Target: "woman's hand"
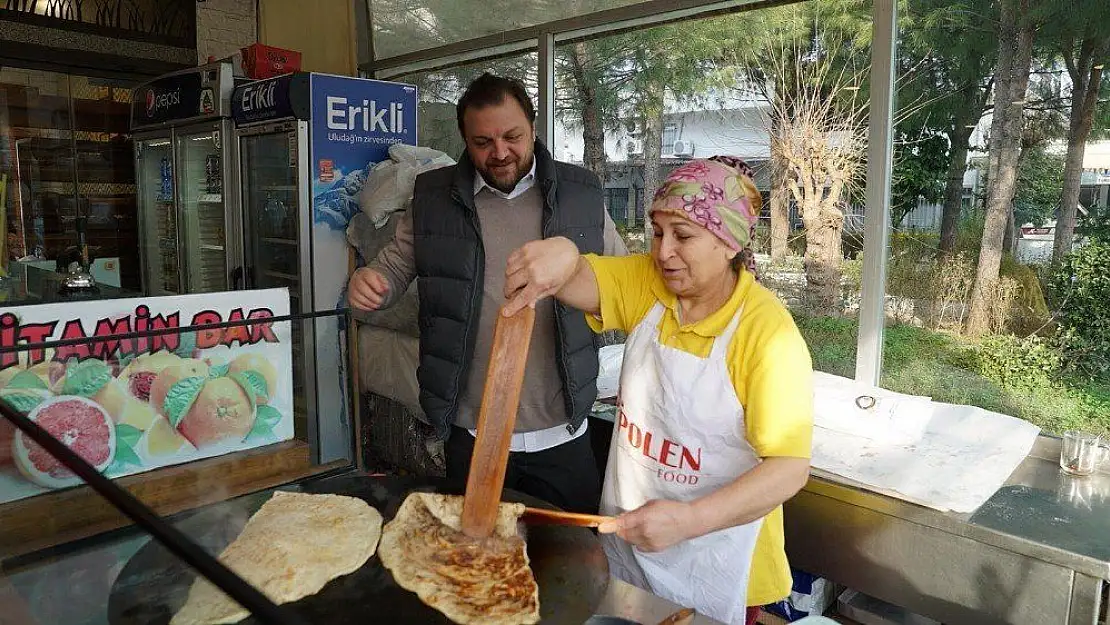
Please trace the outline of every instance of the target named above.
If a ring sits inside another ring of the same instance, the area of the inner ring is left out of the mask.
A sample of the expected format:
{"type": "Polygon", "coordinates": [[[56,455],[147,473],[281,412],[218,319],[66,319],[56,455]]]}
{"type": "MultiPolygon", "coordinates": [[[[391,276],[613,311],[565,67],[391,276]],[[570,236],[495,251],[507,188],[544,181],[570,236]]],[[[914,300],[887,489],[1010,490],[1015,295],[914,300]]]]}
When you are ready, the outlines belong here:
{"type": "Polygon", "coordinates": [[[692,537],[691,531],[694,524],[691,518],[692,508],[686,503],[667,500],[652,500],[635,510],[623,514],[613,520],[601,524],[598,528],[599,533],[614,533],[642,551],[649,552],[662,551],[682,541],[692,537]]]}
{"type": "Polygon", "coordinates": [[[509,300],[503,308],[504,314],[509,317],[525,307],[534,307],[538,300],[558,293],[576,273],[579,261],[579,252],[577,246],[566,237],[556,237],[531,242],[516,250],[509,256],[506,272],[505,296],[509,300]]]}

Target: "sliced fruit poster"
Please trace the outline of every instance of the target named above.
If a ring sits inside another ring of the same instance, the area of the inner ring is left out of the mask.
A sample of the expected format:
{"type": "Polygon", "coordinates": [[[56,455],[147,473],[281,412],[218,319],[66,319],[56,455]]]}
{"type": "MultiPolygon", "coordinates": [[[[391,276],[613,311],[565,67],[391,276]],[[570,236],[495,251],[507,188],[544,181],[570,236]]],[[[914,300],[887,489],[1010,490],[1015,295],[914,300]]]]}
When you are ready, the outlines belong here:
{"type": "MultiPolygon", "coordinates": [[[[193,295],[19,307],[0,312],[0,347],[23,346],[28,350],[0,354],[0,400],[29,418],[107,476],[114,478],[284,441],[293,438],[293,379],[290,323],[268,321],[289,312],[288,292],[282,288],[257,291],[193,295]],[[80,342],[51,348],[33,348],[37,343],[80,338],[80,342]],[[118,339],[113,337],[156,329],[161,334],[135,339],[118,339]],[[212,329],[211,324],[241,321],[251,323],[212,329]]],[[[79,478],[52,455],[0,416],[0,503],[81,484],[79,478]]]]}

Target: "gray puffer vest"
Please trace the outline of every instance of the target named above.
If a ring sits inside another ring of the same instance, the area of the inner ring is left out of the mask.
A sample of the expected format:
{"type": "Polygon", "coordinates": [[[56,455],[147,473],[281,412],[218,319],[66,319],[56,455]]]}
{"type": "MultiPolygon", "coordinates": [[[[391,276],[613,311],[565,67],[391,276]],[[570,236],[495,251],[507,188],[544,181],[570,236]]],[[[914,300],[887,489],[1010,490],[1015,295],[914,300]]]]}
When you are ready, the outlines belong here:
{"type": "MultiPolygon", "coordinates": [[[[465,153],[456,166],[429,171],[417,177],[412,206],[416,268],[419,281],[420,362],[417,373],[421,406],[440,438],[445,440],[457,413],[460,394],[472,359],[484,277],[484,249],[473,196],[474,166],[465,153]]],[[[582,168],[556,161],[538,140],[535,147],[536,182],[543,198],[543,237],[563,236],[575,242],[582,253],[602,253],[604,230],[602,188],[597,176],[582,168]]],[[[582,312],[556,303],[555,327],[558,364],[567,404],[568,430],[574,432],[586,418],[597,395],[596,381],[598,373],[597,339],[587,325],[582,312]]]]}

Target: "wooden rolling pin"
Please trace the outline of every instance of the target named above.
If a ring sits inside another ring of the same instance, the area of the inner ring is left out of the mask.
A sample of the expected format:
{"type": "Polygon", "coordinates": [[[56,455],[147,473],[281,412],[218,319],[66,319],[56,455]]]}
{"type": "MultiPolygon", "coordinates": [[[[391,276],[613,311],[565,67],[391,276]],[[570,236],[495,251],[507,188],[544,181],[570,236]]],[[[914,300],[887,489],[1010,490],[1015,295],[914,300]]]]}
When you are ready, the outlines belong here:
{"type": "Polygon", "coordinates": [[[478,419],[476,439],[472,455],[466,488],[461,522],[462,532],[473,538],[489,537],[495,527],[507,467],[510,445],[520,398],[525,368],[535,317],[535,309],[526,307],[511,317],[506,317],[499,312],[495,328],[490,360],[478,419]]]}

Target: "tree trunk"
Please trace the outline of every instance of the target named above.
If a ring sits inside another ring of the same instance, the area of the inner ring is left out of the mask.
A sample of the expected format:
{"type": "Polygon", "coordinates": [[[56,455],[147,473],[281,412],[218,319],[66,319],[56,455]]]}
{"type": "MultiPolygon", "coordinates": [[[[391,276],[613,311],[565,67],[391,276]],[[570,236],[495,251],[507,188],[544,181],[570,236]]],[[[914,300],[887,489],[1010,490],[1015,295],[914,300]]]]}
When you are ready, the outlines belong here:
{"type": "Polygon", "coordinates": [[[782,260],[788,254],[788,242],[791,229],[789,209],[790,205],[790,194],[786,182],[788,171],[788,164],[772,150],[771,167],[770,212],[770,253],[772,261],[782,260]]]}
{"type": "Polygon", "coordinates": [[[963,181],[967,168],[967,157],[969,149],[968,141],[970,129],[960,127],[949,135],[951,143],[950,159],[942,213],[940,244],[940,258],[947,258],[955,251],[957,244],[960,218],[962,214],[963,181]]]}
{"type": "Polygon", "coordinates": [[[607,173],[606,169],[607,161],[605,150],[605,135],[603,119],[597,96],[598,85],[595,78],[586,70],[590,65],[590,57],[587,43],[580,42],[571,46],[570,59],[570,67],[575,87],[580,118],[583,128],[583,159],[585,168],[597,175],[604,187],[606,181],[607,173]]]}
{"type": "Polygon", "coordinates": [[[1090,135],[1102,79],[1102,66],[1094,63],[1090,54],[1079,60],[1086,67],[1079,67],[1074,78],[1071,107],[1067,150],[1060,206],[1056,224],[1052,262],[1058,265],[1072,249],[1080,190],[1082,170],[1086,143],[1090,135]]]}
{"type": "Polygon", "coordinates": [[[654,93],[645,94],[644,120],[642,137],[644,153],[644,185],[643,189],[645,244],[650,247],[653,235],[653,230],[648,213],[660,180],[661,141],[663,126],[663,89],[659,87],[653,87],[654,93]]]}
{"type": "Polygon", "coordinates": [[[1008,253],[1013,254],[1016,243],[1017,229],[1015,214],[1012,202],[1007,213],[1007,217],[1002,249],[1004,253],[1008,253]]]}
{"type": "MultiPolygon", "coordinates": [[[[814,311],[819,311],[825,314],[839,314],[841,310],[840,286],[841,274],[843,215],[834,208],[827,208],[815,201],[811,206],[804,207],[803,211],[807,244],[805,256],[806,288],[808,302],[814,311]]],[[[830,201],[831,207],[836,205],[830,201]]]]}
{"type": "Polygon", "coordinates": [[[995,114],[991,142],[998,155],[990,158],[996,164],[991,182],[981,249],[968,314],[966,330],[970,336],[980,336],[990,330],[990,307],[997,289],[1007,218],[1015,190],[1022,135],[1023,105],[1017,103],[1025,94],[1028,84],[1033,44],[1033,31],[1029,16],[1029,0],[1005,0],[1002,5],[1002,27],[1000,35],[1000,52],[996,83],[1001,99],[996,95],[995,114]]]}

